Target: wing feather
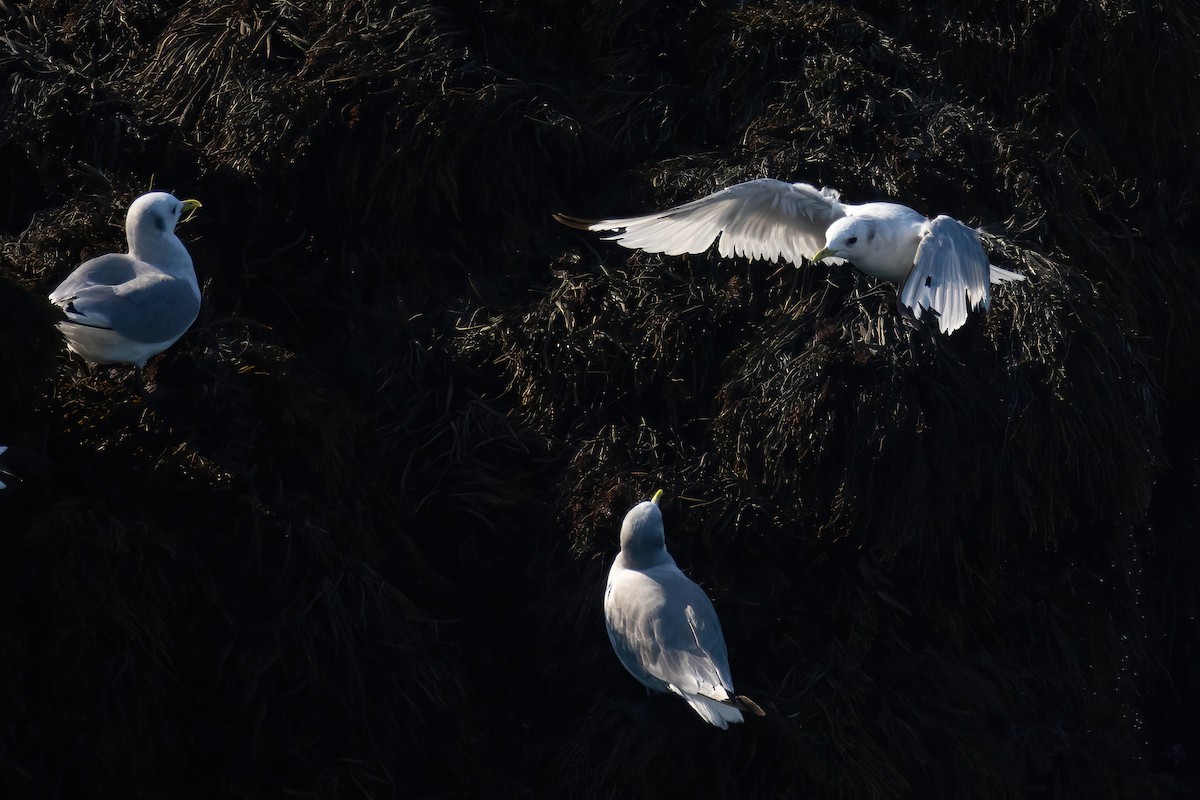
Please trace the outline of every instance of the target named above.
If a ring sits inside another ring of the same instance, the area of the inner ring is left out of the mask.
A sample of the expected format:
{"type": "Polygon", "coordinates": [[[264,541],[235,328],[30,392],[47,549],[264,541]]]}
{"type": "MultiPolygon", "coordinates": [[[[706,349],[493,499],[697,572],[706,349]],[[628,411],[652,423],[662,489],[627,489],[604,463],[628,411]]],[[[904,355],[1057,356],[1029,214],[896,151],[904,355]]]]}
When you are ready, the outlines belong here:
{"type": "Polygon", "coordinates": [[[846,212],[835,191],[770,179],[757,179],[732,186],[700,199],[666,210],[638,217],[585,220],[556,215],[560,222],[589,230],[614,232],[604,238],[629,248],[674,255],[705,252],[717,240],[719,254],[724,257],[743,256],[751,260],[784,261],[799,265],[802,257],[810,256],[824,245],[826,228],[846,212]]]}
{"type": "Polygon", "coordinates": [[[991,268],[976,231],[945,215],[932,220],[923,228],[913,267],[900,289],[898,300],[919,318],[925,310],[936,312],[941,332],[950,333],[965,324],[969,310],[980,308],[986,311],[990,306],[990,284],[991,268]]]}
{"type": "Polygon", "coordinates": [[[146,263],[122,254],[109,254],[86,262],[74,271],[50,296],[51,301],[62,309],[67,318],[67,323],[111,330],[132,341],[148,343],[160,342],[175,338],[194,321],[199,311],[200,299],[187,281],[169,275],[146,263]]]}
{"type": "Polygon", "coordinates": [[[644,571],[626,570],[612,577],[606,594],[605,613],[609,637],[623,665],[646,686],[662,691],[670,690],[685,696],[697,694],[725,703],[734,695],[726,647],[715,609],[703,591],[672,564],[644,571]]]}
{"type": "Polygon", "coordinates": [[[56,305],[64,305],[81,292],[93,286],[111,286],[133,279],[137,274],[137,266],[140,262],[125,254],[110,253],[86,261],[73,270],[49,296],[50,301],[56,305]]]}

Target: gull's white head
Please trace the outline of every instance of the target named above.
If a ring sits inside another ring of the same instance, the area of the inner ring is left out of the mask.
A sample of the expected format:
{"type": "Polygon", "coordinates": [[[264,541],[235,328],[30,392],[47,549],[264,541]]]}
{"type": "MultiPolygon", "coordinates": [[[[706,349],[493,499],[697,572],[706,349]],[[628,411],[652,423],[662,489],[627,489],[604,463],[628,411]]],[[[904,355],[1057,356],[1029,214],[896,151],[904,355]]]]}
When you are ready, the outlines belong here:
{"type": "Polygon", "coordinates": [[[201,205],[198,200],[179,200],[169,193],[161,192],[152,192],[139,197],[130,205],[126,218],[126,231],[129,253],[133,257],[161,266],[174,262],[178,264],[186,261],[186,266],[190,271],[191,261],[184,247],[174,235],[175,225],[182,220],[187,221],[201,205]]]}
{"type": "Polygon", "coordinates": [[[874,248],[877,235],[877,226],[874,220],[858,217],[842,217],[834,222],[826,231],[826,245],[812,258],[815,262],[831,256],[845,259],[857,264],[870,260],[870,255],[874,248]]]}
{"type": "Polygon", "coordinates": [[[623,522],[620,535],[621,551],[628,566],[651,566],[668,558],[665,548],[665,534],[663,520],[659,505],[663,490],[658,490],[651,500],[639,503],[627,512],[623,522]]]}
{"type": "Polygon", "coordinates": [[[126,218],[126,232],[130,243],[144,236],[157,237],[173,232],[176,225],[181,219],[189,219],[201,205],[199,201],[193,199],[181,200],[166,192],[152,192],[138,197],[129,207],[126,218]]]}

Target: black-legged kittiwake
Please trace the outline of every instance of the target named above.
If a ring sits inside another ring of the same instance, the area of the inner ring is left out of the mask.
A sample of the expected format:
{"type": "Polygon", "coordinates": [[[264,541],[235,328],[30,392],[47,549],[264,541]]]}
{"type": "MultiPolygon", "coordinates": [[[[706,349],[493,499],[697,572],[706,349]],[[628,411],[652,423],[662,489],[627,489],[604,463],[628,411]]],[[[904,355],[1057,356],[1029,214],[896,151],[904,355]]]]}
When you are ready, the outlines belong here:
{"type": "Polygon", "coordinates": [[[855,205],[841,203],[838,191],[771,179],[759,179],[740,183],[684,205],[639,217],[587,220],[556,214],[558,221],[585,230],[614,232],[604,238],[628,247],[673,255],[704,252],[718,239],[718,254],[773,261],[779,258],[796,265],[810,252],[814,262],[830,258],[849,261],[864,273],[899,284],[898,302],[919,319],[924,311],[934,311],[941,331],[949,333],[964,325],[970,309],[990,307],[990,283],[1024,280],[1022,275],[990,265],[975,230],[945,215],[929,219],[913,209],[895,203],[877,202],[855,205]]]}
{"type": "Polygon", "coordinates": [[[658,505],[662,493],[660,489],[651,500],[637,504],[625,515],[620,536],[621,549],[611,568],[604,596],[604,611],[608,636],[621,663],[636,679],[653,691],[677,693],[708,723],[724,729],[731,723],[743,723],[743,710],[762,716],[762,710],[749,698],[735,695],[721,626],[712,603],[700,587],[683,574],[665,548],[663,519],[658,505]]]}
{"type": "Polygon", "coordinates": [[[179,200],[166,192],[152,192],[136,198],[126,214],[127,254],[110,253],[88,260],[74,270],[49,296],[52,303],[61,309],[67,318],[58,324],[69,349],[93,364],[122,363],[141,365],[176,342],[195,320],[202,300],[190,255],[173,231],[180,218],[189,218],[201,204],[195,200],[179,200]]]}

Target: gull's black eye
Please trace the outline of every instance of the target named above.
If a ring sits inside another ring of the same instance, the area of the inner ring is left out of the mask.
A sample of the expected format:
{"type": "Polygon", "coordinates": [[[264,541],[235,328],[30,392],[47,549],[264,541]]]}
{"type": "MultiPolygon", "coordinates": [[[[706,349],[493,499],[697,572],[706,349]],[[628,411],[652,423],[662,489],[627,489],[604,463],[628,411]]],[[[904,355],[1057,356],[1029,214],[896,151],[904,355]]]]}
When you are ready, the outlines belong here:
{"type": "Polygon", "coordinates": [[[859,238],[855,236],[848,239],[847,242],[848,245],[853,245],[857,243],[858,239],[859,238]]]}

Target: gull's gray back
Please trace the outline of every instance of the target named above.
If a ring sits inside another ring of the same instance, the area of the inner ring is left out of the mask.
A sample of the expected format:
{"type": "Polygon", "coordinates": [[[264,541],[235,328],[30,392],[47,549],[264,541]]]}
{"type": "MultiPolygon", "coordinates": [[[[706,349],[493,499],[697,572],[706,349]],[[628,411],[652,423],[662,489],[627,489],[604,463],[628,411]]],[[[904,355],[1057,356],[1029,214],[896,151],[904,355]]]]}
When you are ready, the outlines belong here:
{"type": "Polygon", "coordinates": [[[627,670],[646,686],[657,691],[668,691],[670,685],[679,691],[723,699],[733,694],[726,645],[714,607],[701,588],[683,574],[673,561],[644,570],[626,569],[618,559],[611,571],[605,597],[605,615],[609,638],[618,657],[627,670]]]}
{"type": "Polygon", "coordinates": [[[124,254],[107,254],[81,264],[51,295],[51,301],[63,308],[72,322],[99,328],[108,328],[133,341],[149,343],[163,342],[176,337],[194,322],[200,307],[200,298],[195,288],[187,280],[170,276],[153,266],[124,254]]]}

